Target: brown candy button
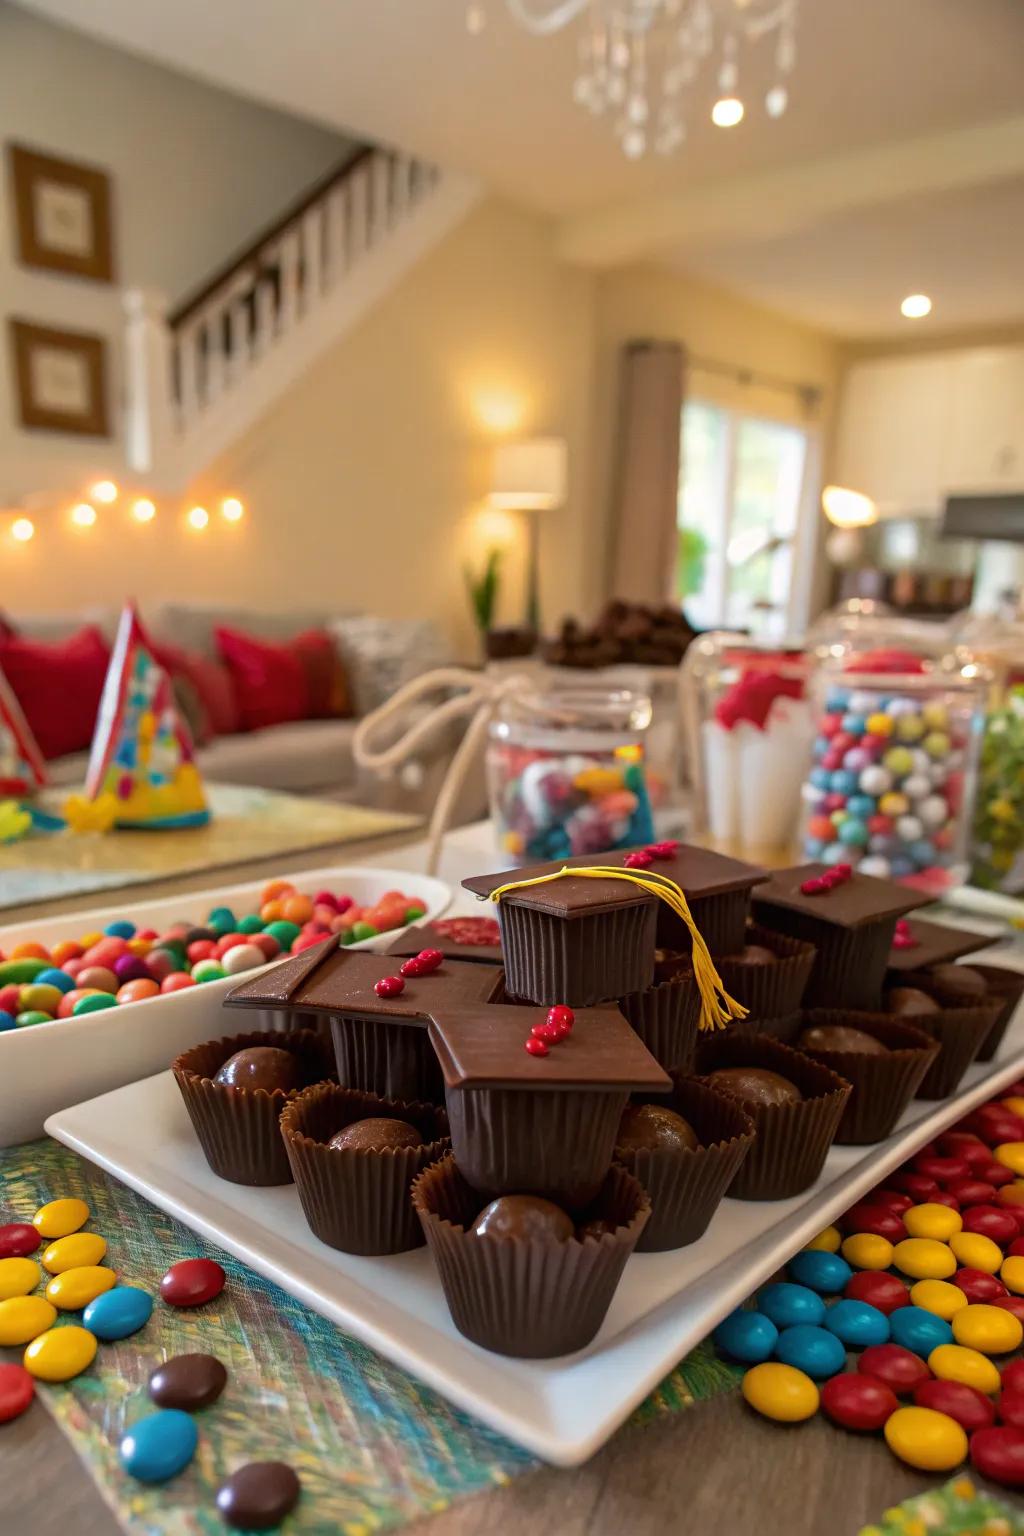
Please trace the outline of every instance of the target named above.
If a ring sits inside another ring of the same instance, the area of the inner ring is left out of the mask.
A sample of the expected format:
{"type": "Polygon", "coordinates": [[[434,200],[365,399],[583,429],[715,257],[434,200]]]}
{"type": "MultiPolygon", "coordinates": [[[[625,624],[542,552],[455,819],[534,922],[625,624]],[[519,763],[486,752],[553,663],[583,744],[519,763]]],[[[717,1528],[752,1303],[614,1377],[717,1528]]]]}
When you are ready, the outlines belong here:
{"type": "Polygon", "coordinates": [[[226,1523],[241,1530],[266,1530],[278,1526],[294,1507],[300,1497],[301,1485],[298,1476],[289,1465],[279,1462],[257,1462],[241,1467],[228,1478],[218,1491],[216,1498],[217,1507],[226,1523]]]}
{"type": "Polygon", "coordinates": [[[718,1069],[709,1074],[709,1080],[740,1100],[755,1107],[779,1105],[799,1101],[802,1097],[800,1090],[791,1082],[779,1074],[767,1069],[744,1066],[718,1069]]]}
{"type": "Polygon", "coordinates": [[[927,975],[949,993],[967,999],[977,999],[983,997],[988,989],[987,983],[981,974],[967,966],[951,963],[946,963],[932,966],[927,975]]]}
{"type": "Polygon", "coordinates": [[[567,1213],[554,1203],[540,1197],[525,1195],[508,1195],[497,1198],[481,1211],[472,1230],[478,1237],[513,1238],[525,1241],[565,1241],[574,1235],[575,1227],[567,1213]]]}
{"type": "Polygon", "coordinates": [[[290,1051],[275,1047],[261,1046],[239,1050],[223,1064],[213,1079],[218,1084],[250,1090],[279,1091],[288,1092],[303,1086],[302,1064],[299,1058],[290,1051]]]}
{"type": "Polygon", "coordinates": [[[939,1006],[930,996],[920,989],[912,987],[895,987],[888,990],[885,995],[885,1004],[887,1011],[891,1014],[904,1017],[912,1017],[934,1014],[939,1011],[939,1006]]]}
{"type": "Polygon", "coordinates": [[[382,1117],[371,1117],[350,1123],[334,1135],[328,1143],[330,1148],[342,1150],[368,1150],[379,1151],[391,1148],[397,1149],[417,1147],[423,1145],[424,1137],[412,1124],[396,1118],[382,1117]]]}
{"type": "Polygon", "coordinates": [[[188,1354],[171,1358],[156,1368],[150,1376],[148,1387],[150,1398],[162,1407],[181,1409],[190,1412],[206,1407],[220,1396],[227,1382],[226,1367],[215,1357],[204,1354],[188,1354]]]}
{"type": "Polygon", "coordinates": [[[616,1146],[627,1151],[650,1150],[693,1150],[700,1144],[691,1125],[679,1114],[664,1106],[650,1104],[627,1105],[623,1113],[616,1139],[616,1146]]]}
{"type": "Polygon", "coordinates": [[[853,1027],[834,1025],[822,1025],[809,1028],[801,1032],[797,1045],[812,1050],[868,1054],[887,1054],[887,1048],[873,1036],[866,1032],[853,1027]]]}

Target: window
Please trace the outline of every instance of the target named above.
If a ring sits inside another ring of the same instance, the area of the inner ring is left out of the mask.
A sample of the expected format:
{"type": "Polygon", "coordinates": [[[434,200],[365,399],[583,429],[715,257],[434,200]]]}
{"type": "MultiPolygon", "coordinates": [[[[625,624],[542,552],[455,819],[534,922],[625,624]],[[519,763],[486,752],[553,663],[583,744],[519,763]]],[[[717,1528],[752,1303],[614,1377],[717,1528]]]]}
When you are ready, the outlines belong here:
{"type": "Polygon", "coordinates": [[[794,580],[810,445],[809,435],[799,428],[749,416],[696,399],[684,405],[677,523],[679,530],[676,591],[691,622],[699,629],[726,628],[777,636],[798,627],[802,619],[794,580]]]}

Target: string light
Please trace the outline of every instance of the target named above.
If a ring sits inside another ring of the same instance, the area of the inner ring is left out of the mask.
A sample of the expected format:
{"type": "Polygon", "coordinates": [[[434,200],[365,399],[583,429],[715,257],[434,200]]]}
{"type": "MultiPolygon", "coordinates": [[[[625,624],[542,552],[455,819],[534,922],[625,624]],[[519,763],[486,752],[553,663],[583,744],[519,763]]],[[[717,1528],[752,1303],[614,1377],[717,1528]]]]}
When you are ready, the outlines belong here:
{"type": "Polygon", "coordinates": [[[73,507],[70,516],[72,522],[78,527],[84,528],[93,526],[97,520],[97,513],[94,507],[85,501],[73,507]]]}
{"type": "Polygon", "coordinates": [[[191,508],[187,515],[187,521],[192,528],[198,531],[204,530],[208,525],[210,520],[209,513],[205,507],[198,505],[191,508]]]}
{"type": "Polygon", "coordinates": [[[741,122],[744,116],[744,107],[742,101],[734,97],[724,97],[716,101],[712,109],[711,115],[713,123],[717,126],[724,128],[735,126],[741,122]]]}
{"type": "Polygon", "coordinates": [[[89,494],[92,499],[103,504],[110,504],[116,501],[118,494],[118,487],[112,480],[100,480],[90,488],[89,494]]]}
{"type": "Polygon", "coordinates": [[[142,524],[150,522],[155,518],[157,508],[151,499],[143,497],[136,500],[132,505],[131,512],[133,519],[142,524]]]}
{"type": "Polygon", "coordinates": [[[234,523],[241,521],[245,511],[244,505],[241,500],[236,497],[228,497],[221,502],[221,511],[224,518],[228,521],[234,523]]]}
{"type": "Polygon", "coordinates": [[[11,526],[11,537],[19,543],[26,543],[34,537],[35,527],[31,519],[23,516],[15,519],[11,526]]]}

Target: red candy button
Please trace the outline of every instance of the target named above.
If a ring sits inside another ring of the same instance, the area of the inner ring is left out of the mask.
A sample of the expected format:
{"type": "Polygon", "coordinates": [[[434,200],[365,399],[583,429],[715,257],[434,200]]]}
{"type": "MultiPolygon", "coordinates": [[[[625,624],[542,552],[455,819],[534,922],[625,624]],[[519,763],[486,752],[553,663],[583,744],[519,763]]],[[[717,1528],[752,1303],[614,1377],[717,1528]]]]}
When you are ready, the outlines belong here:
{"type": "Polygon", "coordinates": [[[966,1267],[958,1270],[952,1278],[952,1282],[962,1290],[970,1303],[989,1303],[1007,1295],[1007,1287],[995,1276],[982,1270],[966,1267]]]}
{"type": "Polygon", "coordinates": [[[444,958],[443,952],[435,948],[425,948],[416,956],[423,974],[430,974],[438,969],[442,965],[444,958]]]}
{"type": "Polygon", "coordinates": [[[170,1267],[160,1282],[160,1293],[163,1300],[170,1305],[178,1307],[198,1307],[210,1301],[222,1291],[226,1280],[225,1271],[217,1262],[203,1258],[181,1260],[170,1267]]]}
{"type": "Polygon", "coordinates": [[[910,1195],[914,1202],[925,1202],[933,1200],[940,1187],[935,1179],[919,1173],[898,1170],[890,1176],[890,1183],[898,1190],[910,1195]]]}
{"type": "Polygon", "coordinates": [[[1000,1374],[1002,1387],[1004,1391],[1008,1389],[1012,1391],[1024,1392],[1024,1356],[1012,1361],[1003,1367],[1000,1374]]]}
{"type": "Polygon", "coordinates": [[[1014,1240],[1017,1234],[1017,1224],[1015,1219],[1007,1212],[993,1205],[979,1205],[965,1212],[963,1218],[963,1229],[968,1232],[979,1233],[988,1237],[1001,1246],[1014,1240]]]}
{"type": "Polygon", "coordinates": [[[900,1308],[910,1304],[909,1289],[897,1276],[883,1271],[877,1272],[864,1270],[853,1273],[845,1288],[844,1295],[848,1298],[857,1300],[873,1306],[887,1315],[900,1308]]]}
{"type": "Polygon", "coordinates": [[[17,1417],[29,1407],[34,1395],[34,1381],[29,1372],[20,1364],[0,1364],[0,1423],[10,1421],[17,1417]]]}
{"type": "Polygon", "coordinates": [[[949,1188],[939,1188],[929,1199],[930,1203],[943,1205],[959,1212],[960,1206],[958,1201],[949,1188]]]}
{"type": "Polygon", "coordinates": [[[525,1042],[525,1049],[530,1055],[541,1057],[549,1054],[549,1045],[543,1040],[532,1035],[525,1042]]]}
{"type": "Polygon", "coordinates": [[[405,983],[401,976],[390,976],[379,979],[374,986],[375,993],[382,998],[389,998],[398,996],[404,991],[405,983]]]}
{"type": "Polygon", "coordinates": [[[547,1024],[563,1029],[567,1032],[571,1031],[575,1021],[574,1011],[566,1005],[555,1005],[548,1010],[547,1017],[547,1024]]]}
{"type": "Polygon", "coordinates": [[[1024,1487],[1024,1429],[1009,1425],[980,1429],[970,1439],[970,1458],[972,1463],[982,1475],[1004,1486],[1015,1488],[1024,1487]]]}
{"type": "Polygon", "coordinates": [[[995,1408],[991,1400],[975,1388],[956,1381],[932,1379],[921,1383],[914,1391],[913,1397],[915,1405],[944,1413],[961,1425],[969,1434],[976,1430],[991,1426],[995,1421],[995,1408]]]}
{"type": "Polygon", "coordinates": [[[900,1216],[913,1206],[914,1201],[909,1195],[899,1191],[886,1188],[878,1188],[872,1192],[870,1196],[864,1203],[873,1206],[882,1206],[900,1216]]]}
{"type": "Polygon", "coordinates": [[[903,1240],[907,1235],[902,1217],[883,1206],[863,1202],[851,1208],[841,1219],[843,1231],[851,1233],[868,1233],[880,1236],[895,1243],[903,1240]]]}
{"type": "Polygon", "coordinates": [[[986,1166],[992,1161],[990,1150],[980,1138],[969,1132],[949,1132],[939,1138],[938,1145],[939,1150],[943,1155],[956,1157],[968,1164],[970,1169],[975,1170],[980,1166],[986,1166]]]}
{"type": "Polygon", "coordinates": [[[926,1156],[919,1154],[914,1161],[914,1168],[922,1176],[933,1179],[943,1186],[954,1180],[967,1177],[971,1170],[966,1160],[959,1156],[940,1156],[936,1155],[926,1156]]]}
{"type": "Polygon", "coordinates": [[[858,1371],[839,1374],[828,1381],[820,1389],[821,1405],[828,1417],[841,1426],[850,1430],[871,1431],[881,1428],[898,1406],[897,1398],[891,1388],[880,1380],[858,1371]]]}
{"type": "Polygon", "coordinates": [[[1024,1295],[1007,1295],[994,1298],[990,1304],[1009,1311],[1024,1324],[1024,1295]]]}
{"type": "Polygon", "coordinates": [[[998,1401],[998,1408],[1000,1419],[1005,1423],[1024,1430],[1024,1390],[1003,1389],[998,1401]]]}
{"type": "Polygon", "coordinates": [[[42,1241],[41,1236],[32,1224],[22,1223],[9,1223],[0,1226],[0,1258],[17,1257],[25,1257],[36,1251],[42,1241]]]}
{"type": "Polygon", "coordinates": [[[875,1378],[887,1386],[898,1396],[911,1395],[921,1383],[930,1379],[930,1372],[924,1360],[912,1352],[899,1345],[888,1343],[869,1347],[862,1352],[857,1361],[857,1369],[859,1373],[875,1378]]]}
{"type": "Polygon", "coordinates": [[[962,1209],[990,1203],[996,1196],[996,1188],[987,1182],[969,1176],[969,1178],[955,1181],[948,1186],[947,1193],[955,1198],[962,1209]]]}
{"type": "Polygon", "coordinates": [[[999,1188],[1015,1181],[1015,1176],[1011,1169],[997,1162],[993,1162],[977,1170],[979,1177],[999,1188]]]}

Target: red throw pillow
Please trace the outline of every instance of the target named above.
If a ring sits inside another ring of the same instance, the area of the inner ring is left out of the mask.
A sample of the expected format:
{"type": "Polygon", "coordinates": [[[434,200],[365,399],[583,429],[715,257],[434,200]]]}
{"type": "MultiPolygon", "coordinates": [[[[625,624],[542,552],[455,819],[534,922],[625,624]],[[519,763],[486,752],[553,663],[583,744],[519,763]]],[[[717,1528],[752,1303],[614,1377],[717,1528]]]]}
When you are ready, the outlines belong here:
{"type": "Polygon", "coordinates": [[[45,758],[50,759],[88,749],[91,743],[110,654],[100,629],[89,625],[61,642],[43,643],[17,637],[0,639],[0,665],[14,691],[45,758]]]}
{"type": "Polygon", "coordinates": [[[158,661],[173,678],[182,677],[191,685],[199,699],[205,718],[205,736],[230,734],[241,730],[240,714],[231,673],[224,663],[207,657],[199,653],[161,642],[154,645],[154,653],[158,661]]]}
{"type": "Polygon", "coordinates": [[[214,631],[216,643],[232,677],[243,730],[255,730],[308,717],[309,691],[303,666],[288,644],[273,644],[229,628],[217,627],[214,631]]]}
{"type": "Polygon", "coordinates": [[[349,718],[353,713],[346,671],[331,636],[325,630],[311,629],[296,636],[287,643],[287,647],[298,659],[305,673],[308,695],[308,719],[349,718]]]}

